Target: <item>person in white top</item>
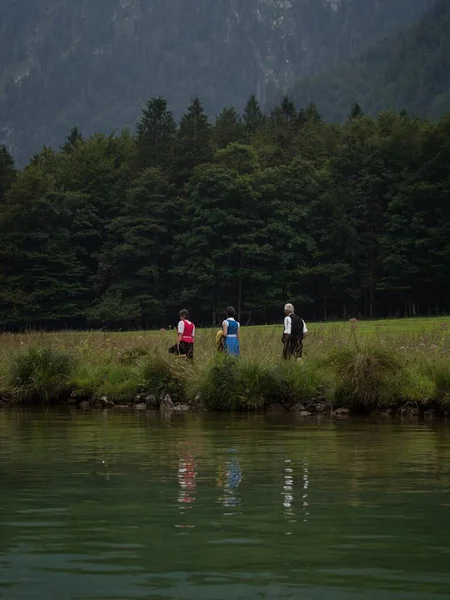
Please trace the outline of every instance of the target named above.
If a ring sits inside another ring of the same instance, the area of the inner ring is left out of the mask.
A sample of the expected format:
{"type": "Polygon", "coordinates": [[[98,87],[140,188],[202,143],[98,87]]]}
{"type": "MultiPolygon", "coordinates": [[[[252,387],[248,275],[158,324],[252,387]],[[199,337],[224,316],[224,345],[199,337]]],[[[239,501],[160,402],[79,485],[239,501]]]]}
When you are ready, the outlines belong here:
{"type": "Polygon", "coordinates": [[[305,321],[295,314],[295,310],[293,304],[287,303],[284,309],[285,314],[283,336],[282,335],[283,351],[283,358],[288,359],[294,357],[300,360],[302,359],[303,349],[303,340],[306,336],[308,332],[305,321]]]}
{"type": "Polygon", "coordinates": [[[185,356],[188,360],[193,360],[194,356],[195,325],[189,319],[189,310],[184,309],[179,312],[180,320],[177,327],[177,343],[169,349],[170,353],[180,356],[185,356]]]}

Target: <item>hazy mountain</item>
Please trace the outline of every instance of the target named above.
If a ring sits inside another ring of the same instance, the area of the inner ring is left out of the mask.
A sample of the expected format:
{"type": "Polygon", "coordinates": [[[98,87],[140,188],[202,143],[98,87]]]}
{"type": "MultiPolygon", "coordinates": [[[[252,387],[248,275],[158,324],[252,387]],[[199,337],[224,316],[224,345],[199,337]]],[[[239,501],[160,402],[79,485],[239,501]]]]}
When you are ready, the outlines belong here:
{"type": "Polygon", "coordinates": [[[291,91],[292,98],[300,104],[315,102],[323,117],[334,120],[342,120],[348,113],[351,104],[358,100],[364,111],[375,114],[384,109],[406,110],[411,113],[424,116],[437,117],[450,111],[450,0],[438,0],[418,22],[403,31],[375,44],[356,58],[350,60],[340,67],[315,79],[305,79],[298,82],[291,91]]]}
{"type": "Polygon", "coordinates": [[[429,0],[15,0],[0,0],[0,142],[4,141],[22,161],[43,144],[59,144],[73,125],[79,125],[87,133],[133,125],[146,99],[153,95],[165,94],[178,117],[192,96],[199,94],[209,112],[214,113],[230,103],[241,109],[250,93],[256,93],[261,103],[274,96],[276,89],[287,89],[300,77],[316,75],[366,47],[376,38],[406,26],[417,18],[429,4],[429,0]]]}

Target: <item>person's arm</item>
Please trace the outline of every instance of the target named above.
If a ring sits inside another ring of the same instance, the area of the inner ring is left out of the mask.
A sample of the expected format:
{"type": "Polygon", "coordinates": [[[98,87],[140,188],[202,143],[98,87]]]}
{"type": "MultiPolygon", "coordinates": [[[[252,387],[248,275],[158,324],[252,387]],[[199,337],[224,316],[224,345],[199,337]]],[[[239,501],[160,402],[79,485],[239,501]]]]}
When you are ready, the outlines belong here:
{"type": "Polygon", "coordinates": [[[303,321],[303,335],[304,339],[308,334],[308,331],[305,321],[303,321]]]}
{"type": "Polygon", "coordinates": [[[177,332],[177,345],[179,348],[180,343],[181,343],[184,332],[184,321],[180,321],[178,325],[177,332]]]}
{"type": "Polygon", "coordinates": [[[282,343],[286,343],[289,337],[291,332],[292,322],[291,318],[288,315],[284,320],[284,327],[282,339],[282,343]]]}
{"type": "Polygon", "coordinates": [[[228,328],[228,321],[226,320],[224,320],[222,324],[222,333],[225,338],[227,336],[228,328]]]}
{"type": "Polygon", "coordinates": [[[195,325],[193,328],[192,335],[193,339],[195,338],[196,330],[195,325]]]}
{"type": "Polygon", "coordinates": [[[237,326],[238,326],[237,329],[237,338],[239,341],[240,337],[240,323],[238,323],[237,326]]]}

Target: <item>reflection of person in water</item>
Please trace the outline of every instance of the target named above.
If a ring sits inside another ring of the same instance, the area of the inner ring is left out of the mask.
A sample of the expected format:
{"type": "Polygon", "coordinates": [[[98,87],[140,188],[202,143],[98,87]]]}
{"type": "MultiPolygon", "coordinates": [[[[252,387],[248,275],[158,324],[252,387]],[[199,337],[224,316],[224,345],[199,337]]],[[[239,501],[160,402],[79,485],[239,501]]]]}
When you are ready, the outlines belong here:
{"type": "MultiPolygon", "coordinates": [[[[225,464],[223,468],[219,468],[218,485],[224,488],[224,495],[222,499],[223,506],[229,507],[232,506],[237,506],[240,504],[240,500],[235,491],[238,487],[242,478],[242,474],[239,462],[235,456],[232,456],[225,464]]],[[[234,452],[234,450],[230,448],[230,452],[234,452]]]]}
{"type": "Polygon", "coordinates": [[[180,489],[178,501],[185,504],[192,504],[195,500],[194,494],[196,486],[196,464],[195,459],[191,454],[187,453],[179,459],[178,479],[179,481],[180,489]]]}

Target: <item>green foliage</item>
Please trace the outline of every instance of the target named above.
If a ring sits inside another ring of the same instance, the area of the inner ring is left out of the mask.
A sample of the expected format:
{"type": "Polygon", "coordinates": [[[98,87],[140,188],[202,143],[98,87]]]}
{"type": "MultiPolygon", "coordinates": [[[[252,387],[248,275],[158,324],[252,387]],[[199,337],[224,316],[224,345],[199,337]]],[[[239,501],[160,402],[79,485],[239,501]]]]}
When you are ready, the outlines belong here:
{"type": "Polygon", "coordinates": [[[284,388],[280,397],[280,401],[284,404],[289,406],[298,403],[306,404],[310,401],[314,401],[321,397],[329,388],[332,384],[330,374],[324,369],[319,369],[319,365],[315,362],[308,361],[302,362],[291,360],[282,363],[281,368],[281,375],[284,381],[284,388]]]}
{"type": "Polygon", "coordinates": [[[444,313],[450,309],[450,218],[448,164],[450,157],[450,117],[445,117],[435,123],[385,111],[374,120],[355,102],[343,125],[326,124],[314,103],[299,110],[288,96],[268,114],[264,114],[255,95],[250,99],[242,119],[236,109],[226,108],[212,124],[198,98],[193,99],[177,127],[165,98],[151,99],[145,107],[136,138],[129,133],[83,137],[75,127],[59,152],[44,147],[23,170],[16,172],[5,148],[0,153],[0,173],[5,170],[7,183],[0,206],[0,327],[11,330],[27,327],[60,328],[106,327],[111,329],[160,328],[175,324],[180,306],[188,306],[197,326],[221,323],[224,307],[233,303],[242,324],[279,322],[285,301],[292,301],[306,321],[401,315],[412,316],[444,313]]]}
{"type": "Polygon", "coordinates": [[[172,358],[172,360],[164,358],[159,353],[154,353],[139,360],[135,369],[135,376],[139,386],[139,391],[154,395],[158,399],[162,400],[167,393],[174,402],[185,400],[185,378],[191,366],[184,363],[183,359],[172,358]]]}
{"type": "Polygon", "coordinates": [[[123,365],[134,365],[138,363],[142,358],[148,356],[149,352],[148,347],[138,346],[133,347],[125,349],[119,356],[119,362],[123,365]]]}
{"type": "Polygon", "coordinates": [[[166,98],[158,97],[148,101],[146,107],[143,112],[142,117],[137,126],[137,135],[138,163],[140,168],[166,168],[171,164],[173,148],[177,128],[175,120],[172,113],[168,108],[166,98]]]}
{"type": "Polygon", "coordinates": [[[81,363],[71,379],[71,387],[78,398],[95,399],[100,399],[105,396],[110,400],[117,403],[122,403],[133,402],[138,392],[138,383],[134,375],[134,372],[130,365],[109,362],[93,365],[81,363]]]}
{"type": "Polygon", "coordinates": [[[207,408],[211,410],[240,411],[255,410],[263,408],[271,401],[278,399],[284,388],[284,383],[277,366],[260,360],[239,359],[225,355],[218,355],[207,367],[190,380],[188,389],[192,395],[198,395],[202,404],[207,408]]]}
{"type": "Polygon", "coordinates": [[[371,410],[386,403],[395,401],[403,373],[403,368],[395,354],[391,351],[381,347],[367,345],[363,347],[357,345],[353,347],[347,347],[333,351],[324,361],[332,371],[334,376],[334,396],[333,400],[336,406],[350,406],[357,410],[371,410]]]}
{"type": "Polygon", "coordinates": [[[450,405],[450,366],[447,360],[437,358],[433,362],[428,364],[426,371],[432,382],[432,397],[445,405],[450,405]]]}
{"type": "Polygon", "coordinates": [[[11,155],[8,151],[5,145],[0,145],[0,207],[3,202],[6,194],[9,189],[14,181],[16,174],[13,157],[11,155]]]}
{"type": "Polygon", "coordinates": [[[126,402],[133,402],[138,392],[138,384],[130,368],[125,366],[111,363],[103,372],[100,383],[95,390],[94,397],[101,398],[105,396],[110,400],[117,403],[126,402]]]}
{"type": "Polygon", "coordinates": [[[46,403],[60,399],[63,395],[68,393],[70,380],[74,367],[73,359],[69,355],[54,348],[47,348],[31,347],[26,351],[16,356],[12,359],[9,367],[8,380],[16,400],[20,402],[42,402],[46,403]]]}

